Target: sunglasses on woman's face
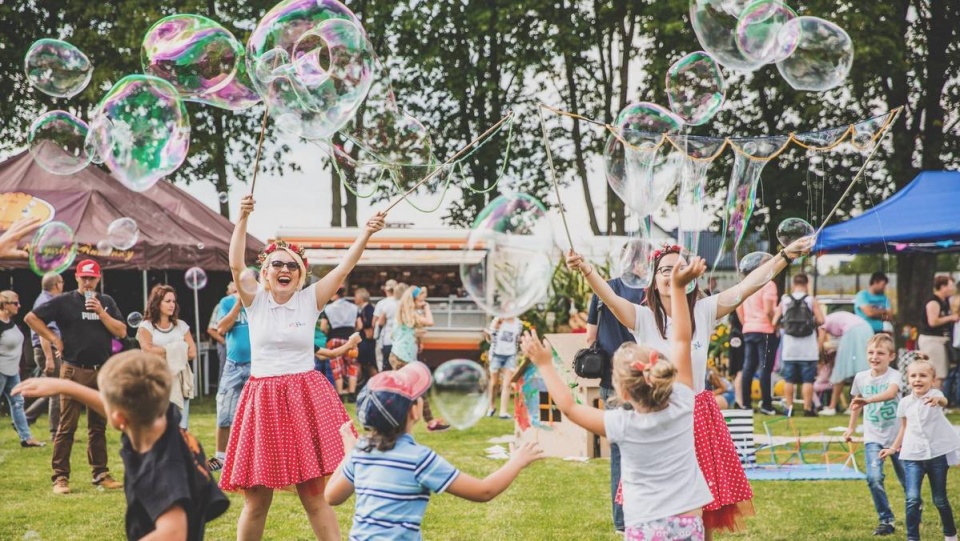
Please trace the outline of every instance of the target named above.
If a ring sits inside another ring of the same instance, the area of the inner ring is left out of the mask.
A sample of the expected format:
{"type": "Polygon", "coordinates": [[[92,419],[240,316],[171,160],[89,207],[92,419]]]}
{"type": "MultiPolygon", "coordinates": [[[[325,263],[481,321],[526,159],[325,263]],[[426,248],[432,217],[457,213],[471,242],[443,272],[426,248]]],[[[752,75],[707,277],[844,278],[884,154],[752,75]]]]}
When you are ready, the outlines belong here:
{"type": "Polygon", "coordinates": [[[299,270],[299,265],[295,262],[291,261],[285,262],[276,260],[271,262],[271,267],[275,269],[279,270],[285,267],[288,271],[292,272],[298,270],[299,270]]]}
{"type": "Polygon", "coordinates": [[[14,305],[19,306],[22,304],[18,301],[8,301],[4,303],[14,305]]]}

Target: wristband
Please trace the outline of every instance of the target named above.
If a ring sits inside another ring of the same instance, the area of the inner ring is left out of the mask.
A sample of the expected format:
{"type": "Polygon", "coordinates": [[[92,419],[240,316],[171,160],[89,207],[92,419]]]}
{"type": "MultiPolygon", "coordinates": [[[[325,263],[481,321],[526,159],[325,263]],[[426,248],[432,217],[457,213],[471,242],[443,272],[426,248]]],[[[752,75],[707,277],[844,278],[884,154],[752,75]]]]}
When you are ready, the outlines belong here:
{"type": "Polygon", "coordinates": [[[592,268],[594,267],[590,266],[590,271],[587,273],[583,273],[581,269],[582,276],[585,278],[592,274],[594,269],[592,268]]]}
{"type": "Polygon", "coordinates": [[[789,257],[786,252],[783,248],[779,253],[780,256],[785,260],[788,265],[793,263],[794,259],[794,258],[789,257]]]}

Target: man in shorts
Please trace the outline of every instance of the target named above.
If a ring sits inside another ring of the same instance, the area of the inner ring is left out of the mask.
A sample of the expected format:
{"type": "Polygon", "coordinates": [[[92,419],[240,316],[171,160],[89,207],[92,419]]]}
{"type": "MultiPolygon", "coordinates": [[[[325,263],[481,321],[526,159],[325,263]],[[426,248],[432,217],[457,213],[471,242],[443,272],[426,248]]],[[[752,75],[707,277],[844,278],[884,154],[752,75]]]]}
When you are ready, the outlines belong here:
{"type": "Polygon", "coordinates": [[[240,394],[250,375],[251,351],[247,315],[238,294],[225,296],[219,303],[219,317],[218,330],[226,339],[227,359],[219,383],[216,401],[217,413],[216,455],[208,460],[208,468],[212,471],[218,471],[223,467],[226,449],[240,394]]]}

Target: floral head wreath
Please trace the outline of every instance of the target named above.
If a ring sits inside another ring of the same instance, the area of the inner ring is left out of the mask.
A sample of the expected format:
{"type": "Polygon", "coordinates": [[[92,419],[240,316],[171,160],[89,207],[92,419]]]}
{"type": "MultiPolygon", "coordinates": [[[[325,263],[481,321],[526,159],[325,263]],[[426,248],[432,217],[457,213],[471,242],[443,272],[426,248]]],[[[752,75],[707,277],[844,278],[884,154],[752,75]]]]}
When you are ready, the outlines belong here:
{"type": "Polygon", "coordinates": [[[261,266],[264,264],[268,256],[273,253],[278,249],[286,249],[296,254],[301,260],[302,264],[306,267],[308,266],[308,261],[305,255],[305,249],[296,244],[287,242],[281,239],[269,244],[258,256],[258,260],[261,266]]]}
{"type": "Polygon", "coordinates": [[[682,250],[680,246],[675,244],[670,245],[663,243],[660,249],[656,250],[651,254],[650,259],[653,261],[655,261],[666,255],[671,253],[675,253],[679,254],[682,250]]]}

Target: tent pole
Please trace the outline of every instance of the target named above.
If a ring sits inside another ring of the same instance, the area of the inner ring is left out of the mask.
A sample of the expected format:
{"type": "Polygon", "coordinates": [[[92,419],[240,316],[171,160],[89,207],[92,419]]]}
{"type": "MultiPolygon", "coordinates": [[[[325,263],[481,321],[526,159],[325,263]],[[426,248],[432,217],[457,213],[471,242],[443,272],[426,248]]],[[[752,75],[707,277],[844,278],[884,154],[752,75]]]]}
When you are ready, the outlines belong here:
{"type": "Polygon", "coordinates": [[[142,273],[143,295],[143,306],[145,310],[148,303],[148,277],[147,270],[143,270],[142,273]]]}
{"type": "Polygon", "coordinates": [[[193,295],[195,316],[196,350],[196,354],[193,361],[194,367],[194,388],[198,390],[200,389],[200,383],[201,379],[199,373],[200,364],[199,360],[201,348],[200,339],[200,320],[198,304],[198,290],[193,287],[193,295]]]}

